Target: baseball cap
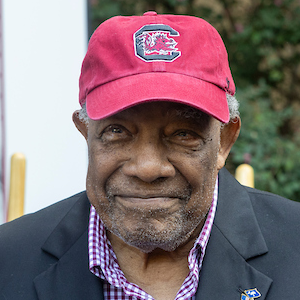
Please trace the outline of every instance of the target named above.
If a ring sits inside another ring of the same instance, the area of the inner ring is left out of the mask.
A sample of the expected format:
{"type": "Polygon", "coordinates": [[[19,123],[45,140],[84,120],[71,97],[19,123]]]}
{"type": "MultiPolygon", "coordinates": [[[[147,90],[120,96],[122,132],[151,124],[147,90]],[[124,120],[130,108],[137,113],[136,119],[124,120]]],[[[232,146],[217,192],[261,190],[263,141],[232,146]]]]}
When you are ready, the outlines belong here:
{"type": "Polygon", "coordinates": [[[229,67],[227,52],[223,42],[216,29],[204,20],[196,17],[180,15],[165,15],[150,11],[141,16],[119,16],[113,17],[102,23],[95,31],[90,39],[87,52],[82,65],[79,83],[79,100],[81,105],[86,104],[88,116],[94,120],[103,119],[129,107],[142,103],[152,101],[171,101],[185,104],[196,108],[208,114],[225,123],[229,121],[229,113],[226,96],[226,92],[234,96],[235,87],[229,67]]]}

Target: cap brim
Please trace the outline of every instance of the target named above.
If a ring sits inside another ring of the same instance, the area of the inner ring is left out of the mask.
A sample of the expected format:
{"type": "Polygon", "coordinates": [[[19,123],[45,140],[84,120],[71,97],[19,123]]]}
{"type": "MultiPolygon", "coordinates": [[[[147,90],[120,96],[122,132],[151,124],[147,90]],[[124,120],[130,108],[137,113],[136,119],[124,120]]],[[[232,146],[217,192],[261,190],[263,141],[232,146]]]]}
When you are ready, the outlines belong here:
{"type": "Polygon", "coordinates": [[[204,112],[225,123],[229,122],[229,113],[225,91],[215,85],[197,78],[176,73],[156,72],[154,73],[142,73],[121,78],[117,80],[106,83],[96,88],[87,95],[86,100],[86,105],[88,116],[93,120],[99,120],[110,116],[120,111],[135,105],[150,101],[170,101],[185,104],[196,108],[204,112]]]}

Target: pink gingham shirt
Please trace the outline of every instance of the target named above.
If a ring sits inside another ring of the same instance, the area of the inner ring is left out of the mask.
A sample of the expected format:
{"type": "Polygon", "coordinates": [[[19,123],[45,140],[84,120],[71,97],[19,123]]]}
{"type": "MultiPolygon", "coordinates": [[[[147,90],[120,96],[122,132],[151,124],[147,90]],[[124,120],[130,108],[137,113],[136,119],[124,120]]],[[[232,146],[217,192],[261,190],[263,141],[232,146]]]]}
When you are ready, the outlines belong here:
{"type": "MultiPolygon", "coordinates": [[[[89,266],[91,272],[103,280],[104,300],[134,300],[138,299],[147,300],[154,300],[154,298],[148,294],[135,284],[128,282],[118,264],[117,259],[110,242],[107,237],[105,227],[93,206],[91,206],[88,236],[89,266]]],[[[184,300],[189,299],[194,300],[198,286],[199,278],[199,274],[214,219],[217,204],[218,186],[218,180],[216,180],[213,199],[206,221],[199,236],[195,242],[193,247],[190,251],[188,258],[189,267],[190,271],[177,294],[175,300],[184,300]]]]}

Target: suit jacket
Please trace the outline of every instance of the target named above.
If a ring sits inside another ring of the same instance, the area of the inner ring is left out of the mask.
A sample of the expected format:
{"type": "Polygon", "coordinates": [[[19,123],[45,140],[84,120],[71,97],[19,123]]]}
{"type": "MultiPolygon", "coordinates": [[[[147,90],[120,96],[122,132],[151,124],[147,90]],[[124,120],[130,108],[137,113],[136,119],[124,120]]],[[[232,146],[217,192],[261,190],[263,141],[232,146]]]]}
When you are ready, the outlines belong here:
{"type": "MultiPolygon", "coordinates": [[[[196,299],[201,300],[219,299],[240,300],[242,291],[255,288],[262,294],[259,300],[293,300],[298,297],[300,284],[300,204],[274,195],[241,186],[224,168],[219,174],[219,195],[216,215],[203,263],[196,299]]],[[[0,227],[0,300],[24,299],[29,300],[85,299],[94,300],[103,300],[102,281],[91,273],[88,266],[87,231],[90,205],[85,192],[82,192],[36,213],[24,216],[0,227]]]]}

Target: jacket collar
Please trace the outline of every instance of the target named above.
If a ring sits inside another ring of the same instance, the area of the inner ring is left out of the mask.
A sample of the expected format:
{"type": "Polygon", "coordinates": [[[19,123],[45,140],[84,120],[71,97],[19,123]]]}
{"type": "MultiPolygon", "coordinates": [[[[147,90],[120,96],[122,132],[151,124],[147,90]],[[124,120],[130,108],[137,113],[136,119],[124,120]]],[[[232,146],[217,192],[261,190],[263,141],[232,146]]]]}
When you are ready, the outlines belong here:
{"type": "Polygon", "coordinates": [[[42,249],[46,254],[54,256],[58,259],[57,263],[52,265],[45,271],[36,277],[34,281],[39,300],[60,299],[80,299],[99,300],[103,299],[103,294],[102,285],[99,278],[94,275],[89,271],[88,252],[88,240],[87,231],[89,215],[89,210],[90,204],[85,193],[83,193],[70,210],[61,221],[48,238],[42,247],[42,249]]]}
{"type": "Polygon", "coordinates": [[[219,182],[219,191],[217,211],[214,223],[215,225],[225,237],[229,240],[232,245],[240,254],[245,260],[252,258],[252,257],[266,253],[268,249],[256,218],[248,193],[245,188],[238,183],[229,173],[225,168],[220,171],[219,182]]]}
{"type": "Polygon", "coordinates": [[[272,282],[270,278],[260,272],[251,266],[247,261],[256,257],[267,253],[268,249],[260,229],[253,210],[249,196],[245,188],[240,185],[224,168],[219,172],[219,193],[217,209],[213,227],[206,251],[200,276],[200,280],[196,300],[209,299],[212,297],[215,299],[241,299],[241,295],[244,290],[255,288],[262,294],[259,300],[264,300],[272,282]]]}

